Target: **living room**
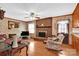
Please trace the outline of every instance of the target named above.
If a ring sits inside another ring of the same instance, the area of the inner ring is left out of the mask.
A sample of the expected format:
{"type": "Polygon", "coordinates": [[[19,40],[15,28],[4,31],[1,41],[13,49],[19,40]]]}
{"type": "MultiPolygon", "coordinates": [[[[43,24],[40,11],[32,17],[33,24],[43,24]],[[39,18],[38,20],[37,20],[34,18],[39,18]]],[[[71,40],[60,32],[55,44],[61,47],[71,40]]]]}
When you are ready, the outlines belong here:
{"type": "MultiPolygon", "coordinates": [[[[31,3],[18,3],[20,4],[14,3],[10,3],[12,4],[6,3],[0,3],[0,8],[1,6],[0,12],[1,16],[0,17],[0,35],[1,39],[0,37],[1,40],[3,35],[6,39],[4,39],[5,41],[10,40],[7,42],[11,43],[10,45],[12,46],[11,51],[7,50],[10,52],[0,51],[0,55],[9,55],[14,56],[12,55],[22,56],[26,55],[31,56],[59,56],[63,55],[70,56],[79,55],[79,46],[78,33],[79,29],[78,26],[79,16],[78,18],[79,14],[78,15],[79,11],[79,4],[77,3],[54,3],[56,4],[52,3],[44,3],[46,4],[42,3],[37,3],[39,4],[31,3]],[[25,48],[20,48],[19,50],[18,46],[19,47],[17,43],[18,39],[23,41],[19,43],[23,43],[26,45],[22,46],[25,48]],[[56,43],[54,42],[53,44],[53,39],[54,41],[57,40],[58,42],[60,38],[60,42],[56,43]],[[13,42],[8,42],[11,40],[13,42]],[[77,21],[74,20],[77,19],[77,21]],[[15,39],[17,40],[12,40],[15,39]],[[15,49],[18,48],[17,50],[15,49]],[[47,55],[46,53],[47,51],[47,55]],[[42,51],[44,52],[41,52],[42,51]]],[[[2,40],[1,41],[2,43],[2,40]]]]}

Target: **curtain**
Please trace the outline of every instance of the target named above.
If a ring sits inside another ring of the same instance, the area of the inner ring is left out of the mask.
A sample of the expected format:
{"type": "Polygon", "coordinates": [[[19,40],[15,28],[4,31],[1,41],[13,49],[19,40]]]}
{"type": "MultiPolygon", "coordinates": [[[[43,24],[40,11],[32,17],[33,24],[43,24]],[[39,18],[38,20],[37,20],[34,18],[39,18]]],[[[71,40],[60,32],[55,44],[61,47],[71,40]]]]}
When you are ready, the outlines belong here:
{"type": "Polygon", "coordinates": [[[33,23],[29,23],[28,26],[29,33],[34,33],[35,31],[35,24],[33,23]]]}
{"type": "Polygon", "coordinates": [[[58,26],[58,33],[68,33],[68,26],[67,25],[69,24],[65,23],[59,23],[58,26]]]}

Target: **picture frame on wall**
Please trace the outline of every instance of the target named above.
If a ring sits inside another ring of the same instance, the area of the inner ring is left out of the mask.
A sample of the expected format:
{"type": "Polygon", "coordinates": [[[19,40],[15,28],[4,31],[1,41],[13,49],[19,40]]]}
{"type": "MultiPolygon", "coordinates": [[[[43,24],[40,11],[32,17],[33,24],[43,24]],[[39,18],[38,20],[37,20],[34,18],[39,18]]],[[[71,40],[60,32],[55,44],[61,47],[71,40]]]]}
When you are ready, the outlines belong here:
{"type": "Polygon", "coordinates": [[[19,22],[12,21],[8,21],[8,29],[17,28],[19,28],[19,22]]]}

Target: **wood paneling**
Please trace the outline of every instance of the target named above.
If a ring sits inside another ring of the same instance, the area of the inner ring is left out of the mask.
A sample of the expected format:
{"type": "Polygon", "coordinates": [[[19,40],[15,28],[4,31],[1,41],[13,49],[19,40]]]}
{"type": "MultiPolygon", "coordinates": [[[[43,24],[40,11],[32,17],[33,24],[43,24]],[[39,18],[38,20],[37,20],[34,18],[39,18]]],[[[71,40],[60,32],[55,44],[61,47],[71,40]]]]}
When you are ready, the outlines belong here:
{"type": "Polygon", "coordinates": [[[72,23],[72,27],[79,27],[79,2],[75,10],[72,15],[72,20],[73,18],[72,23]]]}
{"type": "Polygon", "coordinates": [[[43,26],[53,26],[50,24],[52,24],[51,20],[52,22],[52,18],[44,18],[46,19],[41,19],[36,21],[36,25],[40,27],[43,23],[43,26]]]}
{"type": "MultiPolygon", "coordinates": [[[[72,27],[75,28],[73,27],[78,28],[79,28],[79,4],[78,2],[77,6],[72,15],[72,27]]],[[[72,36],[72,47],[76,49],[77,51],[78,53],[79,51],[79,37],[77,37],[73,35],[72,36]]]]}

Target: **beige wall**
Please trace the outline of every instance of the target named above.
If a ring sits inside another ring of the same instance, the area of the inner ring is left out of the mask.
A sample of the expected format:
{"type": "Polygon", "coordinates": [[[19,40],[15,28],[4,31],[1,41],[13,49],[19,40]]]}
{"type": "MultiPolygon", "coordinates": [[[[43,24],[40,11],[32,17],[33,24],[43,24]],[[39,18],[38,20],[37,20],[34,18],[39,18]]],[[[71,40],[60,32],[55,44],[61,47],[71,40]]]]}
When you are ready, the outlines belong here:
{"type": "Polygon", "coordinates": [[[9,18],[5,18],[2,20],[0,20],[0,32],[5,33],[8,37],[8,34],[17,34],[17,37],[21,37],[20,36],[21,31],[23,31],[27,29],[26,22],[19,21],[14,19],[9,18]],[[8,21],[14,21],[19,22],[19,28],[8,29],[8,21]]]}
{"type": "Polygon", "coordinates": [[[53,17],[52,20],[52,35],[57,35],[57,22],[60,21],[65,20],[69,20],[69,44],[71,44],[71,37],[72,25],[72,16],[71,15],[67,15],[65,16],[53,17]]]}

